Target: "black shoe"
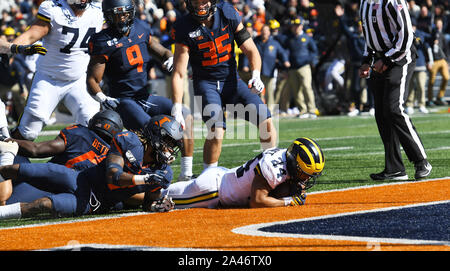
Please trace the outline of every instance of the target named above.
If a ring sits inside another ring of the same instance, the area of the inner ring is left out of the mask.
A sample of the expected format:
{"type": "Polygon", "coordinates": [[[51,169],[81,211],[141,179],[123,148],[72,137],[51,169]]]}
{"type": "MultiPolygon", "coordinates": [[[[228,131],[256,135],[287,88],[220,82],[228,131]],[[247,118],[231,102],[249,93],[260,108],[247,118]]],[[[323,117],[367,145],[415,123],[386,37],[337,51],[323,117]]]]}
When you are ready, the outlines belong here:
{"type": "Polygon", "coordinates": [[[370,178],[373,180],[408,180],[408,175],[404,172],[387,173],[383,171],[384,172],[370,174],[370,178]]]}
{"type": "Polygon", "coordinates": [[[434,101],[427,101],[426,103],[426,107],[433,107],[436,105],[432,102],[434,101]]]}
{"type": "Polygon", "coordinates": [[[435,105],[444,106],[442,105],[447,105],[447,102],[445,101],[441,98],[437,98],[434,102],[435,105]]]}
{"type": "Polygon", "coordinates": [[[432,170],[432,167],[430,163],[425,159],[421,161],[414,164],[416,170],[415,174],[415,178],[416,180],[424,178],[429,176],[432,170]]]}

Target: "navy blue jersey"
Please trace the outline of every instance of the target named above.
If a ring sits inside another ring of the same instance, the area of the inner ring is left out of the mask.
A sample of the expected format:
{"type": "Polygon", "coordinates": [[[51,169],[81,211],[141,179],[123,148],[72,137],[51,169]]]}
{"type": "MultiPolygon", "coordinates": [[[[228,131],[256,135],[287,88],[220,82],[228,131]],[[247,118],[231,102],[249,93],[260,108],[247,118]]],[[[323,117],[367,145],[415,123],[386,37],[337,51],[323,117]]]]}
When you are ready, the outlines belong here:
{"type": "Polygon", "coordinates": [[[63,153],[55,155],[49,162],[59,164],[77,170],[82,170],[97,165],[104,159],[105,159],[110,147],[104,140],[93,131],[86,127],[81,125],[73,125],[61,130],[59,135],[65,141],[65,150],[63,153]]]}
{"type": "Polygon", "coordinates": [[[261,56],[262,62],[262,67],[261,74],[268,77],[274,77],[274,73],[277,63],[277,59],[281,63],[288,61],[287,53],[281,46],[279,42],[270,36],[268,40],[265,42],[262,41],[261,37],[257,37],[255,40],[255,44],[261,56]]]}
{"type": "MultiPolygon", "coordinates": [[[[127,131],[116,134],[111,144],[110,153],[120,156],[125,160],[123,171],[132,174],[145,174],[157,171],[164,173],[166,179],[170,181],[172,180],[173,174],[172,169],[167,165],[158,166],[152,165],[146,165],[143,163],[144,153],[144,147],[136,134],[129,131],[127,131]]],[[[133,185],[126,187],[121,187],[107,183],[105,173],[106,175],[106,162],[103,162],[95,169],[83,171],[87,179],[91,180],[94,192],[99,199],[104,205],[113,206],[118,202],[125,200],[135,194],[145,192],[150,189],[148,185],[133,185]]]]}
{"type": "Polygon", "coordinates": [[[231,76],[236,77],[236,64],[234,48],[234,34],[238,25],[241,21],[241,17],[232,5],[226,2],[221,2],[217,4],[217,9],[213,19],[214,21],[211,29],[200,24],[193,17],[188,14],[178,19],[174,25],[172,36],[176,43],[183,44],[189,48],[190,63],[193,71],[193,75],[194,79],[223,80],[231,76]]]}
{"type": "Polygon", "coordinates": [[[148,80],[149,62],[151,58],[148,48],[153,34],[151,29],[147,23],[143,21],[135,19],[128,37],[120,35],[112,28],[107,28],[92,36],[89,43],[89,54],[103,56],[107,62],[105,70],[105,81],[108,83],[109,95],[116,98],[142,96],[148,94],[145,88],[148,80]]]}
{"type": "Polygon", "coordinates": [[[305,33],[298,35],[292,35],[294,34],[289,35],[286,41],[286,47],[289,53],[289,60],[292,69],[296,69],[304,66],[308,64],[312,64],[315,60],[318,54],[318,51],[316,43],[313,38],[309,36],[305,33]]]}

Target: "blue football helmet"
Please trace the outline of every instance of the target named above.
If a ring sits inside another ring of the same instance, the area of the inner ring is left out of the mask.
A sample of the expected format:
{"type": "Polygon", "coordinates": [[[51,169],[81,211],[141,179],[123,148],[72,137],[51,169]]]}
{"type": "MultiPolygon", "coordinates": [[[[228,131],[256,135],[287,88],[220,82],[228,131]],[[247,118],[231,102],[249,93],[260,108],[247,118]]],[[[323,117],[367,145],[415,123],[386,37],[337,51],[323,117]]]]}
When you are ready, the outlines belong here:
{"type": "Polygon", "coordinates": [[[119,33],[123,35],[127,33],[130,29],[133,23],[135,15],[135,6],[133,0],[103,0],[102,5],[102,9],[104,14],[104,18],[110,27],[114,27],[119,33]]]}

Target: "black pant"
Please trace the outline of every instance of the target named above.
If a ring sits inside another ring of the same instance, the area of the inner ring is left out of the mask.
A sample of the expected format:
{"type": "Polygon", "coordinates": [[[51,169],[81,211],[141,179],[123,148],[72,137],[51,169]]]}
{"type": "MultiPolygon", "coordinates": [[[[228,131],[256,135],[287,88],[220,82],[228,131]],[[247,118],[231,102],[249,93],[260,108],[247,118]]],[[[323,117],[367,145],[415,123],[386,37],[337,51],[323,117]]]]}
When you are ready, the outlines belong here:
{"type": "Polygon", "coordinates": [[[415,67],[415,52],[412,57],[408,56],[393,65],[387,70],[381,74],[373,71],[368,81],[368,88],[372,89],[375,101],[375,117],[379,132],[384,145],[385,153],[385,172],[390,173],[406,171],[402,160],[400,145],[402,146],[408,158],[412,162],[417,162],[426,159],[426,154],[420,138],[409,116],[405,113],[403,105],[404,97],[415,67]]]}

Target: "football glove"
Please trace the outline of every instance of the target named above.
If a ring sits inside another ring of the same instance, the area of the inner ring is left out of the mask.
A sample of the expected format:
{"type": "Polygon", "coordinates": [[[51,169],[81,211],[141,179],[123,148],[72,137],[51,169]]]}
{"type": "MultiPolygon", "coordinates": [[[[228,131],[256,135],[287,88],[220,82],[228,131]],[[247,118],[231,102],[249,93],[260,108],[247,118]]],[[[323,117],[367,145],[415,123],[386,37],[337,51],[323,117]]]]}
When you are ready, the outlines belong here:
{"type": "Polygon", "coordinates": [[[290,205],[293,206],[297,206],[304,205],[306,200],[306,194],[304,193],[300,193],[302,194],[294,194],[291,199],[290,205]]]}
{"type": "Polygon", "coordinates": [[[41,45],[40,44],[24,45],[20,45],[12,44],[10,49],[13,54],[19,54],[30,55],[37,54],[44,55],[47,53],[47,49],[41,45]]]}
{"type": "Polygon", "coordinates": [[[169,57],[165,62],[164,60],[163,66],[162,64],[163,69],[169,72],[172,72],[173,68],[173,57],[169,57]]]}
{"type": "Polygon", "coordinates": [[[104,109],[106,109],[115,110],[119,104],[120,103],[118,99],[107,96],[102,92],[98,92],[94,97],[94,99],[98,101],[104,109]]]}
{"type": "Polygon", "coordinates": [[[172,106],[171,114],[175,119],[176,121],[180,123],[183,129],[185,128],[185,123],[182,111],[183,107],[183,105],[179,103],[174,103],[173,108],[172,106]]]}
{"type": "Polygon", "coordinates": [[[252,78],[248,81],[248,88],[250,88],[251,92],[255,94],[260,94],[264,89],[264,83],[261,81],[260,76],[260,72],[257,70],[253,70],[252,74],[252,78]]]}
{"type": "Polygon", "coordinates": [[[150,186],[150,190],[153,190],[159,188],[157,187],[166,189],[170,185],[171,181],[166,178],[167,171],[158,169],[159,170],[154,170],[144,175],[142,175],[145,183],[150,186]]]}
{"type": "Polygon", "coordinates": [[[170,197],[166,195],[166,196],[163,197],[153,202],[150,207],[150,211],[153,212],[167,212],[173,209],[174,209],[175,204],[170,197]]]}

